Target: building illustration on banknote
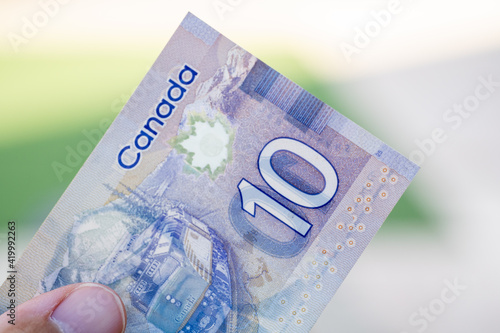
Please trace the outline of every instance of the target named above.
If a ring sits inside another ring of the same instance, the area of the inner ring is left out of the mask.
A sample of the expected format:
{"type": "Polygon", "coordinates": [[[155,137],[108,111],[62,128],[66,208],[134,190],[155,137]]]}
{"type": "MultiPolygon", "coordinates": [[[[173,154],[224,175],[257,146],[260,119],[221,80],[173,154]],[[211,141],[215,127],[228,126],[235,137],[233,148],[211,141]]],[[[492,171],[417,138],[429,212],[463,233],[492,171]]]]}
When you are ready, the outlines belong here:
{"type": "Polygon", "coordinates": [[[133,195],[119,199],[105,207],[87,212],[76,220],[68,249],[66,266],[60,268],[41,281],[41,293],[64,285],[90,279],[124,291],[122,298],[128,306],[129,322],[128,327],[155,332],[211,332],[216,331],[224,321],[232,306],[232,280],[228,254],[222,241],[216,233],[205,224],[185,212],[181,204],[165,201],[152,210],[144,196],[133,195]],[[126,209],[129,219],[132,215],[136,227],[139,219],[143,221],[144,230],[133,228],[125,223],[118,227],[115,219],[126,209]],[[94,242],[97,233],[109,234],[111,238],[101,237],[99,242],[94,242]]]}

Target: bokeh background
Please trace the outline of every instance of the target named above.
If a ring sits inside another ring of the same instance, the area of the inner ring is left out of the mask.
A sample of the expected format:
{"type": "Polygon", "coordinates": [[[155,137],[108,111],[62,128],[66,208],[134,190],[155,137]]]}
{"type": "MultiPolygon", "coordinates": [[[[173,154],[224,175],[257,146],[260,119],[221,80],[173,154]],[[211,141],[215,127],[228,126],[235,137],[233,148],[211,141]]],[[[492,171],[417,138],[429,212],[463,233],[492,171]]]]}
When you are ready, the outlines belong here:
{"type": "Polygon", "coordinates": [[[117,115],[187,12],[191,11],[225,35],[341,112],[406,156],[419,156],[422,169],[317,322],[313,332],[500,332],[500,195],[500,129],[500,86],[492,85],[490,96],[480,101],[471,114],[452,124],[443,118],[455,104],[470,102],[482,78],[500,83],[500,4],[495,0],[393,0],[389,1],[369,0],[188,0],[184,1],[72,0],[2,0],[0,8],[0,277],[6,273],[6,224],[9,219],[17,222],[18,257],[79,169],[95,144],[95,140],[117,115]],[[446,141],[427,145],[428,154],[418,153],[418,142],[428,142],[437,127],[443,130],[446,141]],[[370,35],[364,39],[358,35],[367,29],[370,35]]]}

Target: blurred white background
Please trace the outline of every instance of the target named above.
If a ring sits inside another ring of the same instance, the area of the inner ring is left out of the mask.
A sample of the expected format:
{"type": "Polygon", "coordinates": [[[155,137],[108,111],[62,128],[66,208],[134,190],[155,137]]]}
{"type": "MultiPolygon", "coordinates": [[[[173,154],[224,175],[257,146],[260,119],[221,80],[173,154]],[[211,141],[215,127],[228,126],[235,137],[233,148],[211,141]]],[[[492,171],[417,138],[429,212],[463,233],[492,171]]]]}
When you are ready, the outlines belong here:
{"type": "Polygon", "coordinates": [[[406,156],[417,156],[422,168],[397,208],[369,246],[314,327],[313,332],[500,332],[500,268],[497,256],[500,252],[500,178],[498,168],[500,164],[500,115],[500,2],[491,0],[437,1],[422,0],[356,1],[334,0],[254,0],[126,1],[109,0],[21,1],[5,0],[0,3],[0,171],[2,229],[8,219],[17,220],[20,229],[18,257],[72,177],[57,177],[50,166],[52,161],[65,157],[65,148],[82,139],[64,141],[65,133],[93,127],[96,120],[117,115],[114,105],[124,103],[189,10],[229,38],[329,103],[406,156]],[[27,156],[30,147],[51,137],[55,145],[44,144],[39,156],[27,156]],[[446,138],[445,142],[430,143],[432,132],[440,128],[446,138]],[[88,103],[85,112],[68,113],[68,105],[88,103]],[[44,155],[55,153],[42,174],[44,155]],[[41,177],[47,180],[35,190],[29,186],[41,177]],[[453,111],[454,106],[464,104],[462,116],[453,111]],[[417,143],[427,142],[427,155],[417,143]],[[489,96],[477,99],[477,89],[489,96]],[[52,10],[52,16],[40,14],[52,10]]]}

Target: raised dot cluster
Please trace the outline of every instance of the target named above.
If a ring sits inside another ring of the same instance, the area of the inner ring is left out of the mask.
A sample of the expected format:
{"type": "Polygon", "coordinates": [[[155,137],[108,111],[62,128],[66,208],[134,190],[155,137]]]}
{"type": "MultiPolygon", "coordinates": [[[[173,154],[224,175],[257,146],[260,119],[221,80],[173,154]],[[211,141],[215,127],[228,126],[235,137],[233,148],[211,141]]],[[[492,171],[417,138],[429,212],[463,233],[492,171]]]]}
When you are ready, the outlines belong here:
{"type": "MultiPolygon", "coordinates": [[[[307,272],[302,275],[302,279],[307,286],[301,295],[301,304],[291,308],[286,299],[280,299],[279,304],[285,308],[283,314],[287,313],[289,315],[283,315],[277,318],[278,323],[283,323],[294,324],[298,326],[303,325],[304,321],[304,317],[308,312],[307,303],[317,292],[321,292],[324,287],[328,285],[323,282],[323,274],[336,274],[338,270],[332,263],[332,254],[344,251],[346,247],[353,248],[356,246],[356,239],[347,233],[347,239],[343,242],[333,244],[333,248],[321,249],[318,254],[319,256],[313,257],[307,260],[307,272]]],[[[371,214],[373,210],[373,203],[375,199],[385,200],[389,195],[388,189],[376,190],[391,184],[396,184],[398,180],[398,176],[392,173],[389,167],[385,166],[380,169],[380,174],[374,177],[375,181],[369,180],[365,181],[362,191],[354,199],[353,204],[349,205],[345,208],[346,212],[350,218],[349,222],[338,222],[335,227],[339,231],[363,233],[366,229],[365,223],[358,222],[358,218],[366,214],[371,214]]]]}

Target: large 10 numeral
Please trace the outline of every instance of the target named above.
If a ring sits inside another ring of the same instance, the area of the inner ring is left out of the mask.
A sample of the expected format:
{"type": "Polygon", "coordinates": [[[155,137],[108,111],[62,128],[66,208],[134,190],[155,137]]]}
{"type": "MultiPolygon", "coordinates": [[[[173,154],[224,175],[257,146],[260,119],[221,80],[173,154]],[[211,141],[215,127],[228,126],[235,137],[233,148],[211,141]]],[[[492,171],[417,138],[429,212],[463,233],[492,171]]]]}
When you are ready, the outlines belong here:
{"type": "MultiPolygon", "coordinates": [[[[260,174],[268,185],[279,194],[298,205],[308,208],[317,208],[325,205],[333,198],[336,193],[338,186],[338,177],[336,171],[327,159],[322,155],[309,146],[302,142],[289,138],[277,138],[267,143],[260,153],[258,163],[260,174]],[[271,164],[271,158],[277,151],[288,151],[300,157],[313,166],[323,175],[325,184],[323,189],[320,193],[314,194],[310,194],[306,193],[292,185],[276,173],[271,164]]],[[[243,210],[255,217],[256,206],[259,206],[304,237],[306,236],[312,226],[311,224],[297,215],[289,209],[282,205],[252,184],[243,178],[238,186],[241,198],[243,210]]]]}

